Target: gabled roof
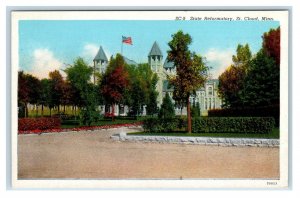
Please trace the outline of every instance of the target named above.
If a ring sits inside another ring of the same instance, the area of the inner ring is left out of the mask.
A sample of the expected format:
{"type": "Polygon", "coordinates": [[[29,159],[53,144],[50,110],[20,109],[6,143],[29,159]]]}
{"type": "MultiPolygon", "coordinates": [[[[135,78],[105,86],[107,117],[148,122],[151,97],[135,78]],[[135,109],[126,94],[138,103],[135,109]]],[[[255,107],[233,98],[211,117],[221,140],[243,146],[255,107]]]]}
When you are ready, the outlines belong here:
{"type": "Polygon", "coordinates": [[[165,69],[172,68],[174,68],[175,67],[173,62],[169,61],[166,59],[163,66],[165,69]]]}
{"type": "Polygon", "coordinates": [[[155,41],[148,55],[149,56],[163,56],[161,51],[156,41],[155,41]]]}
{"type": "Polygon", "coordinates": [[[134,61],[130,59],[126,58],[128,57],[123,56],[124,60],[126,64],[131,65],[138,66],[138,64],[134,61]]]}
{"type": "Polygon", "coordinates": [[[108,61],[108,60],[104,51],[101,45],[100,47],[97,54],[93,60],[94,61],[108,61]]]}

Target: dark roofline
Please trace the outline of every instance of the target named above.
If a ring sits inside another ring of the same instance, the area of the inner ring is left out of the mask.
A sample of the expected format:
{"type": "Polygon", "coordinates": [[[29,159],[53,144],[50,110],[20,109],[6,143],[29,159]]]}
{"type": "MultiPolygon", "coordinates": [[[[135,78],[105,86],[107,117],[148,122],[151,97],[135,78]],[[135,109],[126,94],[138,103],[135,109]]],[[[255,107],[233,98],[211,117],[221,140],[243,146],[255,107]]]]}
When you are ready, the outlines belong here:
{"type": "Polygon", "coordinates": [[[155,41],[148,55],[148,57],[151,56],[163,56],[159,46],[157,42],[155,41]]]}
{"type": "Polygon", "coordinates": [[[106,55],[102,47],[103,46],[100,46],[98,51],[94,59],[92,60],[95,61],[107,61],[108,62],[107,56],[106,55]]]}

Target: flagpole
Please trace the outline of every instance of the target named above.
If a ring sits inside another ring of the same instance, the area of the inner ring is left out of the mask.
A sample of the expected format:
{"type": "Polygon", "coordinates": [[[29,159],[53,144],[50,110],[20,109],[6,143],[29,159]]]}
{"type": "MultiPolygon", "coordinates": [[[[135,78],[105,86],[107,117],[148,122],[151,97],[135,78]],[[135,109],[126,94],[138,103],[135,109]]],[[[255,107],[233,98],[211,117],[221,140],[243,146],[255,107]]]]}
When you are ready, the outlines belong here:
{"type": "Polygon", "coordinates": [[[121,54],[123,57],[123,37],[122,35],[121,44],[121,54]]]}
{"type": "Polygon", "coordinates": [[[121,49],[121,54],[123,57],[123,42],[122,40],[121,49]]]}

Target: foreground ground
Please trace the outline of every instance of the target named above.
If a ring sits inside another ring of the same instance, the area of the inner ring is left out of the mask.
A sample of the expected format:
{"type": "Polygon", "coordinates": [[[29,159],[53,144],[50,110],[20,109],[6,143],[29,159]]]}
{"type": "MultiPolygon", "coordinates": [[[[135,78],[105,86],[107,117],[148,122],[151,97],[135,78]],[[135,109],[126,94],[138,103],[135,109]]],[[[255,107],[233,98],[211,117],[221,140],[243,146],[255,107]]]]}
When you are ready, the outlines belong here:
{"type": "MultiPolygon", "coordinates": [[[[279,178],[279,148],[239,147],[202,146],[198,145],[167,144],[132,142],[114,142],[108,137],[121,131],[121,129],[112,129],[90,132],[75,132],[35,135],[18,135],[18,175],[19,179],[26,178],[136,178],[216,178],[279,178]]],[[[133,129],[122,129],[126,132],[133,131],[133,129]]]]}

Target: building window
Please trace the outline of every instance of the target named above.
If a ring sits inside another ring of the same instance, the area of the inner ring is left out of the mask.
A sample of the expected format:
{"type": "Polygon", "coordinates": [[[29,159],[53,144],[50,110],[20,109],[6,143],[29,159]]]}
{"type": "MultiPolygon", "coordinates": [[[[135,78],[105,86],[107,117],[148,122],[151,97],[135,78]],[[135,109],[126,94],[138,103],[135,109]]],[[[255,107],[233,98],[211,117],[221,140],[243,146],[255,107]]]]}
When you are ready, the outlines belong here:
{"type": "Polygon", "coordinates": [[[211,96],[213,95],[212,88],[213,87],[209,87],[208,90],[208,95],[211,96]]]}
{"type": "Polygon", "coordinates": [[[110,113],[110,105],[105,105],[105,113],[110,113]]]}
{"type": "Polygon", "coordinates": [[[124,114],[125,112],[125,110],[124,105],[120,105],[119,108],[119,114],[124,114]]]}

